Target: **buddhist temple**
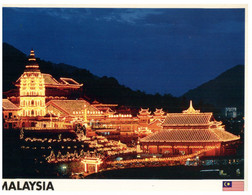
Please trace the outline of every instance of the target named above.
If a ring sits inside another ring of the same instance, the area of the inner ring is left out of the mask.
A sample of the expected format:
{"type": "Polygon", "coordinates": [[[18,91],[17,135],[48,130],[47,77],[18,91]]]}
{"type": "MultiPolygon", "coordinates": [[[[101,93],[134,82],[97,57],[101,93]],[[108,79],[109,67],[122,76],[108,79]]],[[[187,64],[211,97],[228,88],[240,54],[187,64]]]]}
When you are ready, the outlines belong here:
{"type": "Polygon", "coordinates": [[[44,79],[39,69],[39,65],[36,61],[35,55],[33,50],[31,50],[30,56],[28,60],[28,63],[25,68],[24,73],[21,75],[20,80],[19,91],[20,89],[20,106],[21,110],[20,115],[23,116],[43,116],[46,114],[45,105],[45,90],[44,79]]]}
{"type": "Polygon", "coordinates": [[[20,99],[21,95],[20,92],[25,92],[23,91],[29,88],[26,87],[30,86],[29,81],[33,85],[28,89],[33,93],[35,93],[34,90],[42,90],[37,93],[43,93],[44,95],[45,102],[47,102],[54,99],[58,100],[67,99],[75,99],[80,96],[82,92],[82,88],[83,84],[78,83],[78,82],[71,78],[67,78],[63,77],[59,78],[59,80],[55,79],[52,75],[45,73],[40,72],[38,63],[36,61],[35,55],[33,50],[31,50],[27,65],[25,66],[25,70],[23,74],[18,78],[14,84],[17,88],[4,92],[5,96],[14,103],[18,105],[20,103],[20,99]],[[35,86],[37,84],[40,86],[35,86]]]}
{"type": "Polygon", "coordinates": [[[221,122],[215,121],[212,113],[202,113],[198,110],[195,110],[192,105],[192,102],[190,102],[190,107],[186,110],[181,113],[168,113],[162,125],[163,129],[146,137],[145,137],[140,140],[142,147],[145,152],[154,153],[161,153],[166,154],[179,155],[190,154],[198,151],[204,149],[209,149],[203,155],[210,156],[215,156],[224,154],[227,149],[233,144],[241,138],[228,132],[227,132],[221,122]]]}

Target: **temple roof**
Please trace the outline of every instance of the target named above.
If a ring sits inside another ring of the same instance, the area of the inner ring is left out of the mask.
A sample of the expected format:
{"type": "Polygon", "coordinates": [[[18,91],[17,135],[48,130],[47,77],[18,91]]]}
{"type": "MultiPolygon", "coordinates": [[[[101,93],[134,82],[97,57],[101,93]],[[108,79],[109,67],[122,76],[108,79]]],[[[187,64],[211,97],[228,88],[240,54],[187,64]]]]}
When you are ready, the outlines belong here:
{"type": "Polygon", "coordinates": [[[37,62],[35,56],[35,55],[33,48],[30,52],[30,55],[28,59],[28,65],[27,63],[26,68],[24,72],[40,72],[38,63],[37,62]]]}
{"type": "Polygon", "coordinates": [[[214,129],[182,129],[164,130],[154,133],[140,140],[142,142],[220,142],[231,141],[240,139],[240,137],[232,134],[228,132],[223,129],[216,128],[214,129]]]}
{"type": "Polygon", "coordinates": [[[9,100],[7,99],[2,99],[2,106],[3,110],[19,110],[19,108],[9,100]]]}
{"type": "Polygon", "coordinates": [[[71,78],[62,78],[62,76],[59,80],[62,84],[73,85],[80,85],[78,82],[71,78]]]}
{"type": "Polygon", "coordinates": [[[154,113],[155,116],[159,116],[162,115],[162,117],[165,113],[162,108],[160,109],[156,108],[155,112],[154,113]]]}
{"type": "Polygon", "coordinates": [[[61,84],[54,78],[53,77],[53,76],[49,74],[42,73],[43,77],[45,81],[45,84],[57,85],[61,84]]]}
{"type": "Polygon", "coordinates": [[[139,114],[140,116],[145,115],[150,115],[151,113],[149,110],[149,108],[145,109],[141,108],[141,111],[140,109],[139,114]]]}
{"type": "Polygon", "coordinates": [[[69,115],[73,115],[74,112],[80,112],[84,111],[84,107],[85,108],[89,111],[100,111],[94,107],[87,102],[88,101],[82,100],[51,100],[46,104],[48,108],[49,105],[52,105],[56,107],[64,112],[69,115]]]}
{"type": "Polygon", "coordinates": [[[176,125],[205,125],[209,124],[210,120],[212,116],[212,113],[206,113],[194,114],[176,113],[168,113],[163,124],[163,126],[176,125]]]}
{"type": "MultiPolygon", "coordinates": [[[[44,77],[45,85],[45,86],[49,86],[47,85],[58,87],[69,87],[74,86],[79,87],[83,85],[83,84],[78,83],[78,82],[71,78],[60,78],[59,81],[54,78],[51,74],[43,73],[42,72],[43,79],[44,77]]],[[[16,82],[16,85],[19,85],[20,83],[20,79],[22,77],[19,77],[19,78],[16,82]]]]}

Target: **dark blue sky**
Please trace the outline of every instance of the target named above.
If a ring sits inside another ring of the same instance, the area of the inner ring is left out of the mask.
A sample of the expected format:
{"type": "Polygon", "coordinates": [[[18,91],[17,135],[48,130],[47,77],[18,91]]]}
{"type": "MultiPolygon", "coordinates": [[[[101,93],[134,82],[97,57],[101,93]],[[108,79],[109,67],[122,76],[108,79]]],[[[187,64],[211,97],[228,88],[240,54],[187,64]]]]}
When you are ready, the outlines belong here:
{"type": "Polygon", "coordinates": [[[14,46],[28,55],[31,48],[33,48],[37,57],[57,63],[64,63],[87,69],[94,74],[100,76],[113,76],[121,83],[133,89],[138,89],[150,93],[169,93],[178,96],[199,85],[214,78],[224,71],[238,64],[244,64],[244,9],[112,9],[102,8],[98,9],[42,8],[3,8],[3,41],[14,46]]]}

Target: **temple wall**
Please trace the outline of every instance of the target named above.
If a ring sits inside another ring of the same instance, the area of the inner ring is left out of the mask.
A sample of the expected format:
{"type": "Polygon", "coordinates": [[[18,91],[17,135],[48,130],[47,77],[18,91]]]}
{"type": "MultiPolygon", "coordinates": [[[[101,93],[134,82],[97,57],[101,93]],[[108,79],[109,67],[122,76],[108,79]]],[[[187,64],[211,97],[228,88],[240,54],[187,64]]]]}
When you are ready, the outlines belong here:
{"type": "Polygon", "coordinates": [[[204,155],[207,156],[217,156],[221,155],[221,144],[219,143],[205,143],[196,142],[192,143],[146,143],[140,143],[142,144],[142,148],[144,152],[153,153],[177,155],[185,155],[195,153],[203,149],[205,149],[209,148],[210,151],[204,152],[204,155]]]}

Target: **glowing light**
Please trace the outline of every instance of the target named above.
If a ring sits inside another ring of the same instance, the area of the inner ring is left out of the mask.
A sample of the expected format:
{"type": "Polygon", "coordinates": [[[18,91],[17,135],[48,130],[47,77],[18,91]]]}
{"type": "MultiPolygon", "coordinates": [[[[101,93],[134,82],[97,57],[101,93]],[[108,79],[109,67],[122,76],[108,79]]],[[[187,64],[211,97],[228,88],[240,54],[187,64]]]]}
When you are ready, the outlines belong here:
{"type": "Polygon", "coordinates": [[[40,67],[37,65],[27,65],[26,68],[32,69],[36,68],[38,70],[36,73],[32,72],[26,71],[21,75],[20,84],[20,109],[21,107],[20,115],[23,116],[44,116],[46,112],[45,103],[45,90],[44,79],[41,73],[38,68],[40,67]]]}

